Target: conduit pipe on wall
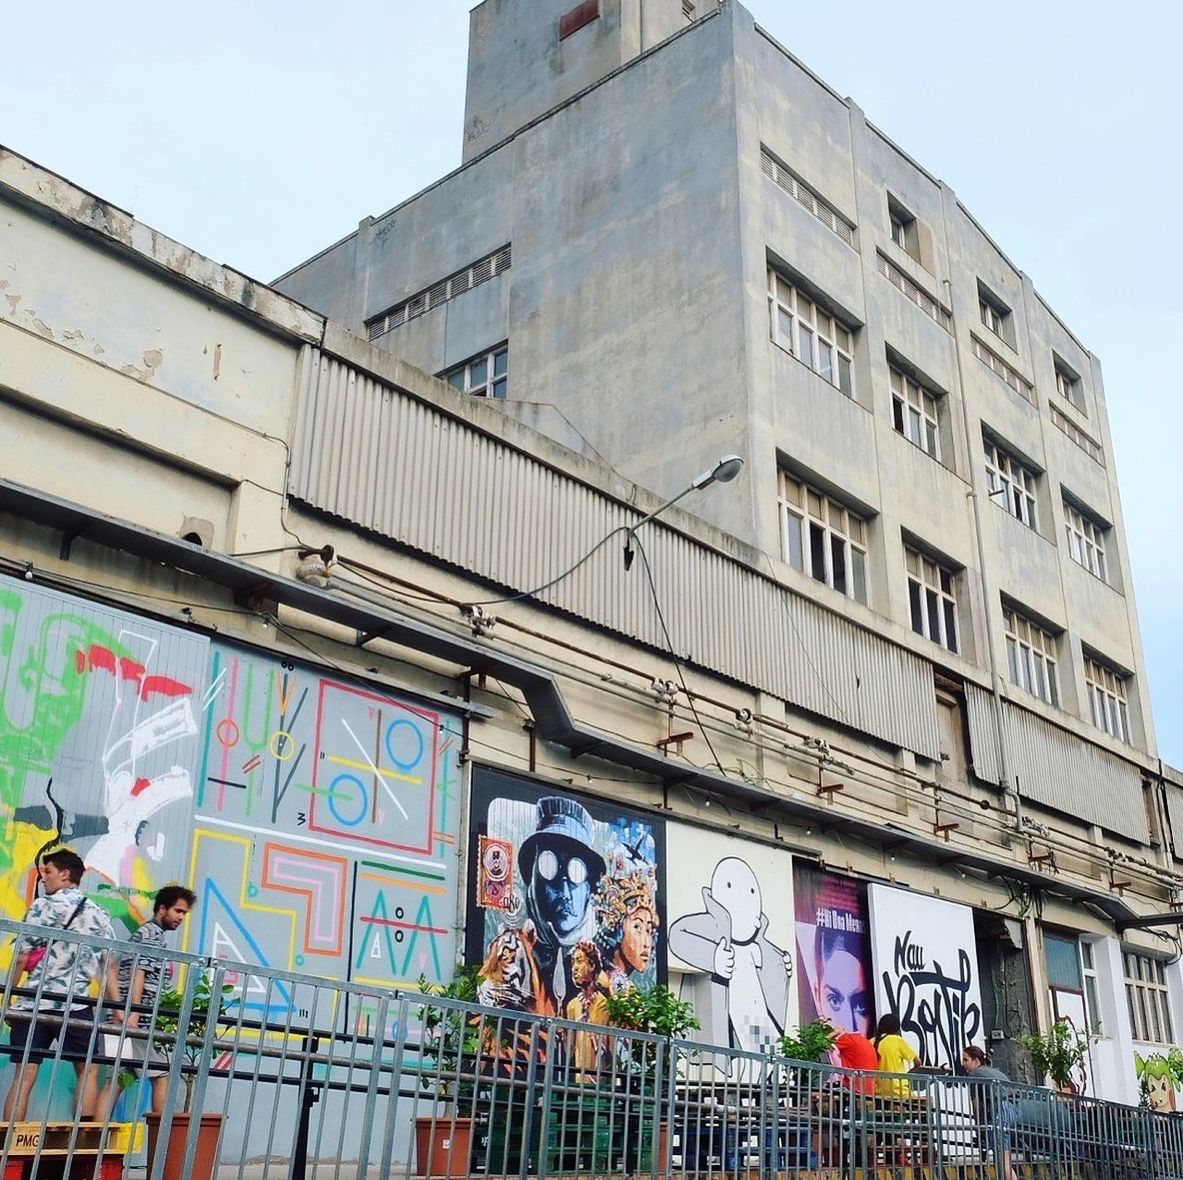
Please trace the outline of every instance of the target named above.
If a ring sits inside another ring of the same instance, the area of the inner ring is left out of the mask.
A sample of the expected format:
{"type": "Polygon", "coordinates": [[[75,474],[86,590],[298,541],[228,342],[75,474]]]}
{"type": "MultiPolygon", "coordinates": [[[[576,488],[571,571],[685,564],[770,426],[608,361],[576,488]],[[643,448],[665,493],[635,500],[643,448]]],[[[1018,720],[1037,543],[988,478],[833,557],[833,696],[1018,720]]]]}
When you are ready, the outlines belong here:
{"type": "MultiPolygon", "coordinates": [[[[59,531],[69,538],[84,536],[89,541],[202,578],[243,598],[273,602],[355,631],[364,640],[380,639],[470,671],[487,673],[518,689],[533,714],[538,738],[566,748],[575,756],[592,755],[652,777],[666,785],[683,785],[749,805],[777,806],[786,816],[803,823],[834,829],[878,847],[882,844],[883,826],[860,817],[836,815],[832,809],[803,798],[785,798],[753,783],[673,760],[654,748],[640,746],[575,722],[554,673],[498,650],[492,642],[414,620],[390,608],[343,597],[255,567],[233,558],[0,478],[0,503],[7,512],[59,531]]],[[[1051,881],[1041,872],[968,849],[959,851],[958,858],[963,867],[1010,878],[1097,907],[1116,922],[1137,916],[1124,900],[1105,891],[1065,881],[1051,881]]],[[[948,844],[900,829],[893,848],[930,863],[948,863],[950,851],[948,844]]]]}

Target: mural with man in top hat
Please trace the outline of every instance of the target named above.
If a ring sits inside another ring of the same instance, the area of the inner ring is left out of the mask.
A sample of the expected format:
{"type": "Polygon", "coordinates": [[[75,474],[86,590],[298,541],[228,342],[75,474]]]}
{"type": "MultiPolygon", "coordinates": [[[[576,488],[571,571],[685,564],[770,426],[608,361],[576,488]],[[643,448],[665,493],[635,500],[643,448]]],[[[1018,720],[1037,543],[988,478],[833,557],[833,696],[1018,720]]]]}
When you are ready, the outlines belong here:
{"type": "Polygon", "coordinates": [[[486,1005],[603,1024],[603,996],[632,984],[644,986],[666,981],[666,965],[662,934],[664,919],[664,823],[629,809],[558,790],[501,772],[478,767],[473,775],[467,961],[480,965],[479,999],[486,1005]]]}

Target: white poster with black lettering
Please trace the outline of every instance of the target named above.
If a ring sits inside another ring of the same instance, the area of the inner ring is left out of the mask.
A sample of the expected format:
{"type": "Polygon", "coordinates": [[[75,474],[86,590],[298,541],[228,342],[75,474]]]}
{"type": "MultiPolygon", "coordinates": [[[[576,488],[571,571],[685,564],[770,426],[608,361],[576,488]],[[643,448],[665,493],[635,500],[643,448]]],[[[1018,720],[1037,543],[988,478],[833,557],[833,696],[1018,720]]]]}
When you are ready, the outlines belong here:
{"type": "Polygon", "coordinates": [[[877,1012],[898,1014],[903,1034],[919,1052],[924,1065],[950,1067],[957,1065],[965,1045],[983,1043],[982,1012],[972,910],[967,906],[883,885],[871,884],[868,895],[877,1012]]]}

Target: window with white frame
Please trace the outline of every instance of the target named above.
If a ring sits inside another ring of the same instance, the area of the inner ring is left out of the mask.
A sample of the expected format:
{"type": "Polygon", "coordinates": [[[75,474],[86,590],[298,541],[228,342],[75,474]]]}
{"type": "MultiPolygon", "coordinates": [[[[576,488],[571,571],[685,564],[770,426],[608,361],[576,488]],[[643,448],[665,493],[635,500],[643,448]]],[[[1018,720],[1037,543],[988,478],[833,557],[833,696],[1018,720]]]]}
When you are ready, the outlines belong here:
{"type": "Polygon", "coordinates": [[[1056,637],[1013,607],[1004,606],[1003,613],[1009,675],[1011,683],[1057,707],[1060,703],[1057,669],[1057,655],[1058,645],[1056,637]]]}
{"type": "Polygon", "coordinates": [[[1095,953],[1093,943],[1082,939],[1080,945],[1087,1014],[1090,1030],[1103,1034],[1102,1013],[1099,997],[1099,979],[1095,961],[1095,953]]]}
{"type": "Polygon", "coordinates": [[[1069,554],[1072,560],[1103,581],[1108,581],[1105,550],[1105,528],[1065,499],[1064,506],[1066,539],[1069,554]]]}
{"type": "Polygon", "coordinates": [[[456,389],[471,396],[503,399],[507,397],[508,387],[508,346],[503,344],[439,375],[456,389]]]}
{"type": "Polygon", "coordinates": [[[960,650],[957,614],[956,573],[909,546],[905,550],[911,626],[914,631],[955,653],[960,650]]]}
{"type": "Polygon", "coordinates": [[[768,279],[772,339],[806,365],[849,397],[853,397],[853,337],[851,331],[813,300],[791,284],[773,268],[769,268],[768,279]]]}
{"type": "Polygon", "coordinates": [[[1091,719],[1094,725],[1104,732],[1128,744],[1131,740],[1125,675],[1097,658],[1086,655],[1084,660],[1086,686],[1089,698],[1091,719]]]}
{"type": "Polygon", "coordinates": [[[1014,325],[1011,310],[980,281],[978,285],[979,301],[979,317],[982,324],[993,334],[1013,348],[1016,344],[1014,325]]]}
{"type": "Polygon", "coordinates": [[[1079,410],[1084,413],[1084,403],[1081,388],[1080,378],[1057,357],[1053,357],[1056,389],[1058,394],[1079,410]]]}
{"type": "Polygon", "coordinates": [[[940,403],[938,397],[894,365],[889,365],[893,410],[893,422],[896,430],[915,445],[935,459],[940,460],[940,403]]]}
{"type": "Polygon", "coordinates": [[[1123,956],[1126,993],[1134,1041],[1158,1044],[1173,1044],[1174,1038],[1164,960],[1130,951],[1124,951],[1123,956]]]}
{"type": "Polygon", "coordinates": [[[837,501],[782,470],[779,474],[779,502],[782,524],[782,539],[784,558],[790,565],[862,604],[867,602],[866,556],[867,552],[867,521],[837,501]]]}
{"type": "Polygon", "coordinates": [[[984,435],[983,440],[989,497],[1011,515],[1033,530],[1038,530],[1035,488],[1038,476],[989,435],[984,435]]]}

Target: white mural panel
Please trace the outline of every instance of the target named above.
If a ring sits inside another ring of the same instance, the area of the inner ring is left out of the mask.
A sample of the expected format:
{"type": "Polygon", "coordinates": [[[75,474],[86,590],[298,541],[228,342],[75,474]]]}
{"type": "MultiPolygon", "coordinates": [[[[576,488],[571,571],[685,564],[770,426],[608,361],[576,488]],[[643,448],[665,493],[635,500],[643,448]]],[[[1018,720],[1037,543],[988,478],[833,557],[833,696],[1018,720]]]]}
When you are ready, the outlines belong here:
{"type": "Polygon", "coordinates": [[[684,825],[669,824],[667,874],[669,929],[668,949],[670,973],[681,971],[697,977],[691,990],[702,1027],[702,1041],[762,1053],[774,1049],[781,1034],[797,1025],[793,946],[792,860],[788,852],[684,825]]]}
{"type": "Polygon", "coordinates": [[[872,948],[878,1013],[897,1013],[903,1032],[929,1066],[955,1066],[963,1049],[967,1044],[983,1042],[982,1013],[972,910],[962,905],[874,883],[868,889],[872,948]]]}

